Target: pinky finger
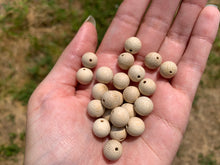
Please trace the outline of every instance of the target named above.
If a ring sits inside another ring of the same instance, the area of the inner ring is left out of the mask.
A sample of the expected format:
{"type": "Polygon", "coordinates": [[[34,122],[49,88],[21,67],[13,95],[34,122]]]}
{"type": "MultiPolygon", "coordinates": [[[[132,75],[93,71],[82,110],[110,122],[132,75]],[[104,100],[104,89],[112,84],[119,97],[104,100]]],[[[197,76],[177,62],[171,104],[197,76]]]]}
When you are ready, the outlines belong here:
{"type": "Polygon", "coordinates": [[[207,60],[218,30],[219,22],[220,18],[220,14],[217,8],[213,6],[206,6],[202,11],[193,30],[192,34],[187,47],[183,56],[178,65],[178,73],[173,79],[171,83],[173,87],[182,91],[188,95],[191,101],[193,100],[194,96],[200,80],[205,68],[207,60]]]}

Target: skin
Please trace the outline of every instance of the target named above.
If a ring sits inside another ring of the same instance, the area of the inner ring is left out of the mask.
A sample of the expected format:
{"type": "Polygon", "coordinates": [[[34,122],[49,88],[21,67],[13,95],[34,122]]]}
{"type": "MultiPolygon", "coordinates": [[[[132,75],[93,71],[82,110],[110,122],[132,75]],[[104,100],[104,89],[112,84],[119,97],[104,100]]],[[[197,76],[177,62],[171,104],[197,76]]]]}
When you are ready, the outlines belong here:
{"type": "MultiPolygon", "coordinates": [[[[156,51],[160,53],[164,61],[170,60],[175,62],[178,66],[178,71],[175,77],[171,80],[167,80],[160,77],[157,70],[155,71],[146,70],[148,77],[156,81],[157,89],[155,93],[151,98],[154,103],[154,109],[152,113],[144,119],[146,128],[143,134],[137,138],[130,137],[123,142],[123,152],[122,157],[114,164],[124,164],[129,165],[137,164],[166,165],[171,164],[179,147],[182,138],[187,125],[193,99],[202,74],[205,68],[206,62],[218,29],[220,15],[218,9],[212,6],[205,7],[207,0],[183,0],[175,20],[172,25],[172,20],[178,7],[180,0],[169,0],[165,1],[157,0],[152,1],[150,8],[145,15],[145,11],[148,5],[149,0],[124,0],[121,5],[106,34],[100,46],[96,52],[99,61],[97,68],[104,65],[112,68],[115,73],[119,71],[116,63],[118,55],[123,52],[123,48],[124,42],[128,37],[136,35],[142,42],[142,48],[136,56],[136,64],[143,64],[144,56],[151,51],[156,51]]],[[[25,159],[24,161],[26,165],[63,164],[68,165],[79,164],[111,164],[111,162],[105,159],[102,153],[102,148],[106,139],[98,139],[92,133],[92,123],[95,121],[87,116],[86,109],[87,105],[90,100],[92,84],[85,86],[79,85],[76,81],[76,72],[81,66],[81,56],[86,52],[90,51],[95,52],[97,41],[97,35],[95,27],[89,22],[85,22],[60,57],[52,70],[44,80],[39,85],[29,100],[27,116],[27,129],[25,159]]]]}

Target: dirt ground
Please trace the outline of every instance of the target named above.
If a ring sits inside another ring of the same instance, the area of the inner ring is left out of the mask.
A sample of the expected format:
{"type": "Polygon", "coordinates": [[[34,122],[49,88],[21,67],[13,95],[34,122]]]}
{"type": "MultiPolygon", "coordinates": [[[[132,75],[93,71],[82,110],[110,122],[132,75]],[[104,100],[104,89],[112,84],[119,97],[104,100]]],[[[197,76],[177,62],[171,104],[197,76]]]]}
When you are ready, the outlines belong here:
{"type": "MultiPolygon", "coordinates": [[[[0,157],[0,165],[19,165],[23,164],[24,149],[25,141],[24,137],[25,133],[26,115],[26,107],[22,102],[17,100],[14,96],[18,88],[22,88],[28,79],[26,66],[28,65],[27,56],[30,47],[30,43],[27,36],[24,35],[20,38],[15,39],[4,35],[4,31],[0,29],[0,93],[0,153],[4,151],[1,148],[13,145],[10,151],[13,155],[0,157]]],[[[220,165],[220,84],[219,78],[212,79],[214,85],[209,85],[210,77],[209,71],[213,69],[220,73],[220,62],[216,65],[210,65],[206,71],[202,78],[202,82],[199,87],[197,92],[186,132],[179,150],[176,157],[173,162],[173,165],[220,165]]],[[[52,34],[57,33],[57,30],[60,29],[58,25],[42,28],[34,20],[37,18],[34,14],[34,7],[32,12],[29,13],[28,18],[29,34],[37,34],[39,38],[48,33],[52,34]]],[[[218,60],[220,59],[220,50],[219,45],[213,48],[216,50],[214,50],[218,60]]],[[[213,1],[213,3],[220,4],[219,0],[213,1]]],[[[64,25],[66,31],[70,30],[69,27],[64,25]]],[[[77,8],[81,8],[79,4],[76,4],[77,8]]],[[[218,40],[220,40],[220,34],[218,34],[218,40]]],[[[44,18],[39,16],[38,20],[44,18]]],[[[4,2],[0,0],[0,4],[4,2]]]]}

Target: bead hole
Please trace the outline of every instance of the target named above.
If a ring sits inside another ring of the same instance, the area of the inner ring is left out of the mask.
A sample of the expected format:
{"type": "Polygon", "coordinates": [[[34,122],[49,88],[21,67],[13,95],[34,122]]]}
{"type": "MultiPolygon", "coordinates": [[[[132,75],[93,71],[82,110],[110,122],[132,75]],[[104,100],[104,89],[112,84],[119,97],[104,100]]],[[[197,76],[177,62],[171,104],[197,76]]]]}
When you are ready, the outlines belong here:
{"type": "Polygon", "coordinates": [[[115,151],[118,151],[118,147],[117,148],[116,146],[115,151]]]}
{"type": "Polygon", "coordinates": [[[138,75],[137,78],[140,78],[142,76],[138,75]]]}
{"type": "Polygon", "coordinates": [[[147,81],[143,81],[144,85],[146,82],[147,81]]]}
{"type": "Polygon", "coordinates": [[[104,122],[104,120],[100,120],[100,122],[104,122]]]}
{"type": "Polygon", "coordinates": [[[87,70],[85,68],[82,70],[87,70]]]}
{"type": "Polygon", "coordinates": [[[172,73],[172,71],[168,71],[171,73],[172,73]]]}
{"type": "Polygon", "coordinates": [[[89,59],[90,62],[92,62],[92,59],[89,59]]]}
{"type": "Polygon", "coordinates": [[[101,100],[104,102],[105,102],[105,99],[101,100]]]}
{"type": "Polygon", "coordinates": [[[156,57],[156,59],[159,59],[159,57],[156,57]]]}
{"type": "Polygon", "coordinates": [[[130,52],[132,52],[132,49],[129,49],[130,52]]]}

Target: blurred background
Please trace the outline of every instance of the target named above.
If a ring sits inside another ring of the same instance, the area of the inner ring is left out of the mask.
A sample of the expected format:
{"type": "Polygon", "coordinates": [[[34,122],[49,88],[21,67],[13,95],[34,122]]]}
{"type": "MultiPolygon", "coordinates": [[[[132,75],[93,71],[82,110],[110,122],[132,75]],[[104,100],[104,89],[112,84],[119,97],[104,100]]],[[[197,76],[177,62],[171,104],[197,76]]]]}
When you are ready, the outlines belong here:
{"type": "MultiPolygon", "coordinates": [[[[0,165],[19,165],[23,164],[25,137],[26,107],[29,97],[38,84],[48,73],[61,53],[73,37],[83,22],[90,14],[95,17],[97,24],[98,37],[100,42],[105,32],[122,0],[9,0],[0,0],[0,165]]],[[[208,60],[207,66],[194,100],[188,127],[181,145],[174,161],[173,165],[220,165],[220,32],[219,32],[208,60]]],[[[209,3],[215,4],[220,7],[220,0],[209,0],[209,3]]]]}

